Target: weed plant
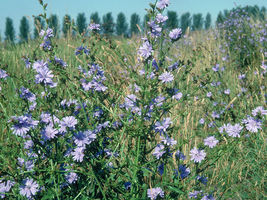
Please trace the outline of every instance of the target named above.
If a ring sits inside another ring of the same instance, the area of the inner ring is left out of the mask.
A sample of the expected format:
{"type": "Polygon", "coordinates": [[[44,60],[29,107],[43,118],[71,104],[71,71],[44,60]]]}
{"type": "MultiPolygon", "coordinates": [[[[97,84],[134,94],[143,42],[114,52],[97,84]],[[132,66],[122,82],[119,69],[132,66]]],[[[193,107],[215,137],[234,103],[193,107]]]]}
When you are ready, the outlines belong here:
{"type": "MultiPolygon", "coordinates": [[[[115,40],[104,37],[97,32],[100,27],[94,23],[89,26],[89,37],[66,38],[61,40],[54,38],[53,30],[48,27],[40,32],[40,37],[37,41],[19,45],[6,47],[0,53],[0,88],[0,113],[1,121],[0,150],[0,198],[7,199],[200,199],[264,199],[264,178],[265,133],[266,107],[265,81],[266,67],[265,63],[266,49],[261,45],[262,54],[256,53],[251,59],[251,66],[240,71],[233,67],[233,57],[224,58],[226,50],[222,52],[222,45],[227,39],[218,39],[218,30],[183,35],[179,28],[168,31],[163,28],[166,20],[165,11],[169,4],[169,0],[158,0],[147,9],[149,19],[146,30],[140,39],[115,40]]],[[[45,11],[41,16],[46,20],[46,4],[39,0],[45,11]]]]}

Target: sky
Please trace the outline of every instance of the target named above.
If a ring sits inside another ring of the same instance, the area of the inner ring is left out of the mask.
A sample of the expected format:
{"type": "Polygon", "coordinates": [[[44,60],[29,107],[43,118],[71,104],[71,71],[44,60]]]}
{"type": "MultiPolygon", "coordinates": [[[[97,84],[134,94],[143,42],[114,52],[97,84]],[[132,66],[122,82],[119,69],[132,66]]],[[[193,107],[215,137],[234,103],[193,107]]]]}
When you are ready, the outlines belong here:
{"type": "MultiPolygon", "coordinates": [[[[85,13],[88,23],[91,14],[97,11],[102,20],[102,16],[108,12],[111,12],[115,21],[118,13],[122,11],[126,16],[129,24],[131,14],[135,12],[140,15],[142,21],[146,13],[145,8],[148,8],[149,2],[156,2],[153,0],[44,0],[45,3],[48,3],[47,11],[47,15],[54,14],[58,15],[61,25],[64,14],[69,14],[72,18],[76,19],[78,13],[85,13]]],[[[170,0],[170,5],[167,10],[172,10],[177,12],[178,16],[188,11],[192,14],[197,13],[201,13],[205,16],[209,12],[211,13],[213,22],[214,22],[219,12],[225,9],[231,9],[237,6],[255,5],[267,7],[267,0],[170,0]]],[[[20,21],[23,16],[26,16],[30,21],[31,32],[33,32],[33,20],[32,15],[37,15],[42,13],[42,8],[39,4],[39,0],[0,0],[0,33],[3,39],[4,35],[6,17],[9,17],[13,19],[13,23],[16,31],[16,35],[18,35],[20,21]]]]}

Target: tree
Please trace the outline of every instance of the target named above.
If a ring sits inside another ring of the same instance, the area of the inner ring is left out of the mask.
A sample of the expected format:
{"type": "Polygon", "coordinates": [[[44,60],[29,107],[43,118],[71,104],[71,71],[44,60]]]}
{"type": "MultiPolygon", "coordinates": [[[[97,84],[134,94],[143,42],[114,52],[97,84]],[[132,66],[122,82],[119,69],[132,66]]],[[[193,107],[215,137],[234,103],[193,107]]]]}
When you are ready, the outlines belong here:
{"type": "Polygon", "coordinates": [[[113,21],[112,13],[110,12],[108,13],[107,14],[103,16],[103,23],[102,25],[104,34],[111,35],[112,35],[114,31],[114,27],[115,25],[113,21]]]}
{"type": "Polygon", "coordinates": [[[211,26],[211,14],[209,13],[207,13],[205,21],[205,29],[208,30],[211,26]]]}
{"type": "Polygon", "coordinates": [[[192,20],[189,12],[182,14],[180,20],[180,25],[183,33],[185,33],[186,29],[191,26],[191,20],[192,20]]]}
{"type": "Polygon", "coordinates": [[[261,20],[265,20],[266,16],[266,8],[263,6],[260,11],[260,18],[261,20]]]}
{"type": "Polygon", "coordinates": [[[120,12],[117,17],[116,27],[116,31],[117,35],[126,35],[127,30],[128,26],[128,24],[127,24],[125,15],[121,12],[120,12]]]}
{"type": "Polygon", "coordinates": [[[28,39],[30,31],[29,27],[29,23],[26,17],[24,16],[23,16],[20,22],[20,26],[19,28],[20,32],[19,37],[20,35],[20,41],[23,42],[27,42],[29,38],[28,39]]]}
{"type": "Polygon", "coordinates": [[[201,13],[197,14],[194,14],[193,17],[193,24],[192,28],[194,31],[197,30],[201,30],[203,27],[203,18],[201,13]]]}
{"type": "Polygon", "coordinates": [[[167,12],[168,20],[166,22],[166,27],[169,29],[173,29],[178,27],[178,17],[176,12],[174,11],[169,11],[167,12]]]}
{"type": "Polygon", "coordinates": [[[92,23],[100,24],[101,23],[100,20],[98,13],[99,12],[94,12],[96,13],[92,13],[90,17],[90,20],[94,22],[92,23]]]}
{"type": "Polygon", "coordinates": [[[40,30],[41,31],[44,27],[44,20],[39,16],[35,17],[34,18],[34,30],[33,34],[35,39],[39,37],[40,30]]]}
{"type": "Polygon", "coordinates": [[[230,13],[230,11],[226,9],[223,11],[223,15],[224,19],[228,18],[228,17],[230,13]]]}
{"type": "Polygon", "coordinates": [[[68,15],[66,14],[63,18],[62,31],[64,35],[64,37],[68,37],[67,36],[70,32],[71,23],[71,19],[70,15],[68,15]]]}
{"type": "Polygon", "coordinates": [[[7,17],[6,19],[5,30],[5,40],[7,40],[11,42],[14,42],[15,38],[15,32],[13,24],[13,20],[11,18],[7,17]]]}
{"type": "Polygon", "coordinates": [[[137,26],[138,25],[140,25],[140,18],[138,14],[135,13],[131,15],[130,24],[130,32],[132,36],[132,34],[136,34],[140,31],[139,30],[137,26]]]}
{"type": "Polygon", "coordinates": [[[59,21],[57,15],[53,15],[53,14],[49,17],[48,22],[48,24],[49,28],[53,29],[53,32],[55,36],[59,36],[59,21]]]}
{"type": "Polygon", "coordinates": [[[80,34],[86,31],[86,18],[84,13],[79,13],[77,17],[76,23],[78,30],[78,31],[80,34]]]}
{"type": "Polygon", "coordinates": [[[218,24],[216,25],[223,23],[224,19],[224,17],[221,11],[220,11],[217,17],[216,23],[218,24]]]}

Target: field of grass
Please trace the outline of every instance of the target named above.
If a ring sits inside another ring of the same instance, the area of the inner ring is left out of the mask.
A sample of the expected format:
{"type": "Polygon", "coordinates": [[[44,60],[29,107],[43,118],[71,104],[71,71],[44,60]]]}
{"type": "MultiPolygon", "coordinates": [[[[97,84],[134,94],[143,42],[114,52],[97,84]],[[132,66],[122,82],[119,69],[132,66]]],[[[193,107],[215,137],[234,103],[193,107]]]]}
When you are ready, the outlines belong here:
{"type": "MultiPolygon", "coordinates": [[[[140,48],[144,43],[140,35],[129,39],[114,37],[106,37],[93,33],[88,37],[65,38],[59,39],[51,37],[52,49],[47,51],[40,47],[45,38],[16,45],[0,43],[0,198],[13,199],[172,199],[266,199],[266,109],[266,42],[249,50],[253,55],[250,60],[241,58],[242,54],[236,53],[217,29],[188,33],[177,41],[168,40],[168,30],[164,30],[158,40],[147,35],[149,43],[153,45],[153,52],[147,57],[140,55],[140,48]],[[48,79],[40,81],[38,67],[41,60],[48,63],[48,68],[54,76],[42,75],[48,79]],[[206,153],[197,163],[192,151],[196,147],[199,154],[206,153]],[[88,55],[82,50],[75,55],[76,48],[82,45],[90,50],[88,55]],[[215,136],[212,147],[204,140],[210,136],[215,136]],[[174,78],[164,81],[161,75],[167,72],[174,78]],[[66,67],[55,60],[55,56],[67,63],[66,67]],[[24,59],[29,59],[29,67],[25,66],[24,59]],[[21,86],[30,90],[22,91],[21,86]],[[57,84],[54,88],[52,81],[57,84]]],[[[152,18],[156,16],[157,11],[152,9],[152,18]]]]}

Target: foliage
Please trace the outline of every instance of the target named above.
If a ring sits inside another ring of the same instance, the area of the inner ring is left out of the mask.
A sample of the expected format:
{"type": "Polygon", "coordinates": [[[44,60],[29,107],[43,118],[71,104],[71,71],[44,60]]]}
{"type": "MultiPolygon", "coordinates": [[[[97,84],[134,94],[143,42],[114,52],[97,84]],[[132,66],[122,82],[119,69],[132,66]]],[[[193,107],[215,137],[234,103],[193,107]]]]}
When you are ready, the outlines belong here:
{"type": "Polygon", "coordinates": [[[103,29],[103,33],[108,35],[112,35],[114,33],[114,29],[115,25],[113,20],[112,13],[111,12],[107,13],[107,14],[103,16],[103,21],[102,25],[103,29]]]}
{"type": "Polygon", "coordinates": [[[203,27],[203,23],[204,21],[201,13],[197,14],[195,14],[193,15],[193,19],[192,30],[201,30],[203,27]]]}
{"type": "Polygon", "coordinates": [[[86,29],[86,18],[84,13],[79,13],[77,17],[76,23],[78,32],[80,34],[85,33],[86,29]]]}
{"type": "Polygon", "coordinates": [[[190,28],[191,26],[192,19],[189,12],[182,14],[180,20],[180,25],[183,33],[185,33],[185,32],[189,26],[190,28]]]}
{"type": "Polygon", "coordinates": [[[23,16],[20,22],[20,28],[19,26],[20,34],[20,41],[23,42],[27,42],[29,38],[30,34],[30,30],[29,23],[26,17],[24,16],[23,16]]]}
{"type": "Polygon", "coordinates": [[[260,57],[261,54],[265,52],[267,45],[265,38],[266,32],[264,26],[266,26],[264,21],[254,21],[260,18],[256,18],[250,13],[254,13],[251,10],[249,14],[246,10],[250,10],[251,9],[236,8],[231,11],[224,20],[223,23],[218,24],[218,28],[220,31],[220,37],[224,37],[226,41],[226,45],[229,49],[229,53],[236,56],[236,67],[241,68],[247,67],[253,65],[258,65],[262,62],[259,60],[254,63],[255,61],[254,57],[260,57]]]}
{"type": "Polygon", "coordinates": [[[53,14],[49,17],[48,22],[48,24],[49,28],[53,29],[54,33],[55,36],[59,37],[59,21],[57,15],[53,14]]]}
{"type": "Polygon", "coordinates": [[[13,24],[13,20],[11,18],[7,17],[6,19],[5,30],[5,40],[12,42],[16,41],[15,40],[15,32],[13,24]]]}
{"type": "Polygon", "coordinates": [[[62,31],[64,35],[64,37],[67,37],[69,33],[70,35],[71,33],[71,19],[70,15],[65,15],[63,19],[62,31]]]}
{"type": "Polygon", "coordinates": [[[169,11],[167,12],[168,20],[166,22],[166,27],[169,29],[173,29],[178,27],[178,17],[176,12],[174,11],[169,11]]]}
{"type": "Polygon", "coordinates": [[[99,12],[94,12],[96,13],[92,13],[90,17],[90,20],[97,24],[100,24],[101,23],[100,20],[98,13],[99,12]]]}
{"type": "Polygon", "coordinates": [[[131,16],[130,21],[130,31],[131,35],[136,34],[140,33],[139,32],[138,26],[140,26],[140,18],[138,14],[137,13],[133,13],[131,16]]]}
{"type": "Polygon", "coordinates": [[[205,29],[207,30],[211,28],[211,21],[212,23],[211,18],[211,14],[209,13],[207,13],[205,20],[205,29]]]}
{"type": "Polygon", "coordinates": [[[117,17],[116,27],[116,31],[117,35],[121,35],[126,36],[127,34],[128,25],[126,19],[125,15],[121,12],[120,12],[117,17]]]}

